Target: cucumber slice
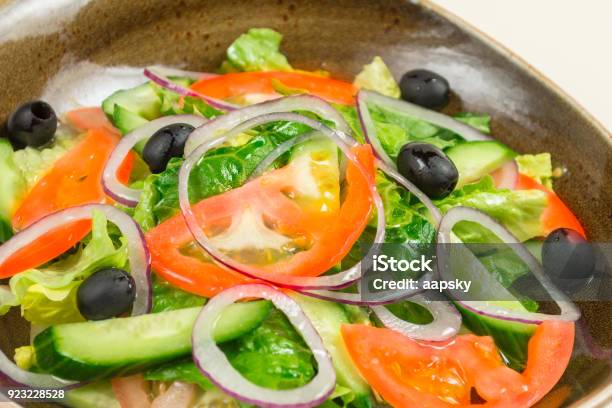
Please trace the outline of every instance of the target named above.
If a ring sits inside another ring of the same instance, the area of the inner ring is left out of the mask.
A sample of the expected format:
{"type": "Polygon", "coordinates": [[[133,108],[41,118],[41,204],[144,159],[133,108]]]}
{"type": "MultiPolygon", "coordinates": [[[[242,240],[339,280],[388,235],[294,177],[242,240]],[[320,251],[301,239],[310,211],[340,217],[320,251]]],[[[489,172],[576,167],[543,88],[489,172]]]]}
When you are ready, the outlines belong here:
{"type": "MultiPolygon", "coordinates": [[[[115,103],[112,120],[115,127],[117,127],[123,135],[125,135],[134,129],[148,122],[149,121],[138,115],[115,103]]],[[[133,148],[137,153],[141,155],[148,139],[144,139],[137,143],[133,148]]]]}
{"type": "MultiPolygon", "coordinates": [[[[138,371],[159,363],[188,355],[191,351],[191,339],[193,325],[201,309],[197,307],[153,314],[91,322],[73,323],[54,326],[48,328],[34,338],[34,346],[38,365],[44,371],[65,379],[78,380],[92,380],[138,371]]],[[[256,328],[267,316],[271,307],[268,301],[255,301],[235,304],[227,308],[220,317],[215,328],[215,338],[219,343],[232,340],[256,328]]]]}
{"type": "Polygon", "coordinates": [[[294,293],[290,295],[299,305],[312,323],[322,339],[330,355],[337,374],[337,380],[338,384],[351,389],[355,394],[355,399],[352,404],[363,408],[371,406],[371,391],[369,385],[360,375],[345,347],[340,330],[342,325],[350,323],[347,314],[341,305],[331,302],[316,299],[294,293]]]}
{"type": "MultiPolygon", "coordinates": [[[[478,335],[491,336],[507,361],[509,366],[518,371],[522,371],[525,367],[529,340],[534,333],[537,326],[535,325],[507,321],[477,314],[462,307],[458,304],[455,304],[462,315],[463,323],[468,329],[478,335]]],[[[520,301],[505,301],[504,306],[509,308],[518,307],[522,308],[520,301]]]]}
{"type": "Polygon", "coordinates": [[[114,109],[115,105],[119,105],[137,115],[142,117],[147,120],[151,120],[160,116],[161,100],[158,95],[153,84],[148,82],[130,89],[121,90],[117,91],[111,95],[102,102],[102,109],[110,119],[113,119],[114,109]]]}
{"type": "Polygon", "coordinates": [[[516,153],[506,146],[496,141],[473,141],[459,144],[450,148],[445,152],[455,165],[459,173],[458,188],[468,183],[476,181],[501,166],[502,164],[516,156],[516,153]]]}
{"type": "Polygon", "coordinates": [[[124,135],[128,133],[132,130],[140,126],[145,124],[149,121],[118,104],[115,104],[112,116],[113,123],[121,132],[124,135]]]}

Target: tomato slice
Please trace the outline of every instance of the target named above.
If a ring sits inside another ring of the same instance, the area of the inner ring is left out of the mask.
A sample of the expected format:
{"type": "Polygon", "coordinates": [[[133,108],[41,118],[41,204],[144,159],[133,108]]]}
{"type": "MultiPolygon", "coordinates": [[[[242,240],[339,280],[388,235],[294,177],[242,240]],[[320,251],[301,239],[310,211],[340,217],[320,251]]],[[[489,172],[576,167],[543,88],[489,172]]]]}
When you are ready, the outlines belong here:
{"type": "Polygon", "coordinates": [[[418,342],[389,329],[362,325],[343,325],[342,335],[350,355],[361,373],[372,387],[390,404],[395,407],[451,408],[456,407],[491,408],[514,407],[518,408],[531,406],[552,389],[564,372],[572,353],[574,334],[574,323],[549,321],[539,325],[529,343],[528,353],[529,357],[525,371],[521,374],[505,366],[492,339],[473,335],[461,335],[446,342],[418,342]],[[472,402],[473,389],[484,402],[477,403],[472,402]]]}
{"type": "Polygon", "coordinates": [[[67,120],[79,131],[86,131],[95,128],[103,128],[111,132],[119,134],[119,132],[108,119],[100,107],[87,107],[83,108],[80,108],[69,111],[66,115],[67,120]]]}
{"type": "MultiPolygon", "coordinates": [[[[100,180],[105,163],[119,140],[116,134],[103,127],[89,130],[85,138],[56,162],[52,169],[29,192],[12,217],[12,225],[18,230],[25,228],[43,217],[59,210],[82,204],[104,202],[106,198],[100,180]]],[[[67,224],[46,234],[31,245],[16,252],[0,266],[0,278],[9,277],[19,272],[44,264],[65,252],[85,237],[91,228],[91,221],[85,220],[67,224]]],[[[131,159],[129,157],[118,174],[126,183],[131,167],[131,159]]]]}
{"type": "Polygon", "coordinates": [[[583,237],[587,237],[585,231],[577,218],[572,212],[555,193],[533,179],[523,174],[519,174],[516,189],[519,190],[525,190],[536,189],[546,192],[548,201],[548,205],[541,217],[542,227],[546,235],[552,231],[559,228],[569,228],[579,232],[583,237]]]}
{"type": "Polygon", "coordinates": [[[232,73],[210,78],[203,79],[193,84],[190,88],[204,95],[220,99],[234,98],[250,94],[276,94],[274,80],[286,87],[302,90],[331,102],[350,105],[355,103],[355,95],[358,89],[353,85],[346,82],[306,73],[282,71],[267,71],[265,72],[254,72],[232,73]]]}
{"type": "MultiPolygon", "coordinates": [[[[303,191],[290,191],[296,188],[294,181],[303,174],[295,174],[295,168],[291,165],[275,170],[236,189],[203,200],[193,206],[194,216],[207,232],[219,229],[225,231],[211,238],[216,247],[231,252],[246,247],[255,247],[257,254],[266,253],[269,243],[273,248],[306,245],[297,252],[271,263],[261,263],[259,259],[252,261],[260,271],[301,276],[318,276],[330,269],[346,255],[365,228],[372,206],[368,185],[370,181],[364,177],[354,165],[347,165],[345,198],[341,206],[335,209],[324,200],[320,201],[328,211],[320,211],[321,207],[314,204],[303,191]]],[[[148,232],[147,241],[151,255],[153,269],[171,283],[185,290],[205,296],[213,296],[224,289],[248,281],[243,275],[221,268],[210,260],[189,252],[194,248],[193,238],[180,213],[148,232]]],[[[374,159],[370,145],[365,145],[354,149],[359,161],[368,170],[368,177],[374,178],[374,159]]]]}

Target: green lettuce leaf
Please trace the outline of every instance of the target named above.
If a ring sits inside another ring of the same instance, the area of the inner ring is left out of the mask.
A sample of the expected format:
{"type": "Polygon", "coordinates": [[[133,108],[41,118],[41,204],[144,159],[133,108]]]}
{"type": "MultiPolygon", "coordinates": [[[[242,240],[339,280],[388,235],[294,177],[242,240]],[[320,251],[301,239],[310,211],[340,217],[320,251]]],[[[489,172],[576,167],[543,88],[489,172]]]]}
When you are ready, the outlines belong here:
{"type": "MultiPolygon", "coordinates": [[[[418,210],[415,206],[418,202],[408,191],[389,179],[381,172],[377,172],[376,177],[376,181],[377,189],[382,199],[385,210],[386,230],[386,242],[391,243],[424,242],[430,242],[432,241],[435,230],[431,224],[418,210]]],[[[369,228],[376,227],[372,223],[369,228]]]]}
{"type": "Polygon", "coordinates": [[[316,372],[314,358],[310,350],[282,312],[274,308],[268,317],[258,328],[236,340],[221,345],[231,364],[249,380],[260,386],[276,389],[288,389],[301,386],[309,382],[314,376],[316,372]]]}
{"type": "Polygon", "coordinates": [[[240,71],[266,71],[277,70],[286,71],[292,69],[285,56],[281,53],[279,49],[282,38],[281,34],[269,28],[251,28],[248,32],[241,35],[227,48],[227,59],[222,65],[221,70],[225,72],[240,71]]]}
{"type": "Polygon", "coordinates": [[[0,316],[4,315],[9,311],[11,307],[19,305],[19,302],[15,296],[10,289],[10,287],[6,285],[0,285],[0,316]]]}
{"type": "Polygon", "coordinates": [[[52,146],[42,149],[29,147],[19,150],[14,153],[14,160],[15,164],[25,179],[27,191],[34,186],[55,163],[59,159],[78,142],[79,138],[71,135],[65,135],[57,133],[52,146]]]}
{"type": "Polygon", "coordinates": [[[487,115],[483,115],[467,112],[456,114],[454,118],[469,125],[473,127],[483,133],[487,134],[491,134],[490,124],[491,118],[487,115]]]}
{"type": "MultiPolygon", "coordinates": [[[[469,184],[455,191],[445,198],[434,203],[444,212],[457,206],[465,206],[475,208],[488,214],[503,224],[520,240],[524,241],[544,234],[540,220],[541,215],[547,205],[547,198],[546,193],[538,190],[519,190],[515,191],[495,188],[493,180],[489,175],[475,183],[469,184]]],[[[474,229],[470,228],[463,232],[467,234],[474,229]]],[[[493,237],[487,242],[496,242],[493,237]]],[[[460,236],[463,239],[468,237],[460,236]]]]}
{"type": "Polygon", "coordinates": [[[132,216],[135,221],[138,222],[142,229],[146,232],[157,225],[157,220],[153,211],[153,207],[160,199],[159,191],[155,188],[154,183],[159,176],[156,174],[150,174],[143,182],[139,202],[135,208],[132,216]]]}
{"type": "MultiPolygon", "coordinates": [[[[372,119],[376,128],[377,134],[383,148],[392,159],[396,158],[400,150],[406,143],[416,141],[426,142],[443,149],[453,146],[464,140],[461,136],[449,130],[438,127],[422,120],[411,117],[391,109],[384,108],[374,105],[369,106],[372,119]]],[[[464,113],[456,116],[457,119],[488,133],[489,130],[488,125],[490,120],[488,116],[468,113],[464,113]]]]}
{"type": "Polygon", "coordinates": [[[106,218],[102,213],[94,212],[92,216],[93,225],[91,237],[87,243],[78,248],[77,252],[41,269],[32,269],[18,274],[12,277],[9,284],[12,292],[21,308],[23,316],[29,321],[35,324],[56,324],[83,320],[76,303],[76,292],[83,280],[101,268],[110,267],[125,268],[127,264],[127,246],[123,239],[121,244],[117,249],[113,240],[109,235],[106,218]]]}
{"type": "Polygon", "coordinates": [[[365,65],[360,73],[355,77],[354,84],[358,87],[379,92],[381,94],[396,98],[399,98],[401,93],[398,85],[389,69],[380,56],[376,56],[370,64],[365,65]]]}
{"type": "Polygon", "coordinates": [[[354,139],[361,143],[361,144],[365,143],[365,138],[361,126],[357,112],[356,108],[352,106],[347,105],[333,104],[334,108],[339,111],[345,120],[349,125],[353,134],[354,139]]]}
{"type": "Polygon", "coordinates": [[[547,188],[552,189],[552,179],[553,173],[550,153],[541,153],[536,155],[530,154],[520,155],[515,158],[520,173],[524,174],[534,179],[547,188]]]}
{"type": "Polygon", "coordinates": [[[152,313],[157,313],[167,311],[200,306],[204,305],[206,301],[206,298],[186,292],[174,286],[158,277],[155,277],[153,281],[153,298],[152,313]]]}
{"type": "Polygon", "coordinates": [[[27,190],[26,180],[21,171],[17,165],[16,154],[8,140],[4,138],[0,138],[0,190],[2,193],[0,195],[0,243],[6,241],[12,234],[12,228],[9,220],[13,211],[27,190]]]}
{"type": "Polygon", "coordinates": [[[5,217],[0,216],[0,244],[1,244],[5,242],[13,236],[13,231],[11,223],[9,220],[4,218],[5,217]]]}
{"type": "Polygon", "coordinates": [[[195,364],[192,358],[191,357],[172,362],[150,369],[144,373],[145,380],[156,381],[168,381],[166,382],[181,381],[196,384],[205,390],[211,390],[215,388],[208,378],[204,376],[195,364]]]}

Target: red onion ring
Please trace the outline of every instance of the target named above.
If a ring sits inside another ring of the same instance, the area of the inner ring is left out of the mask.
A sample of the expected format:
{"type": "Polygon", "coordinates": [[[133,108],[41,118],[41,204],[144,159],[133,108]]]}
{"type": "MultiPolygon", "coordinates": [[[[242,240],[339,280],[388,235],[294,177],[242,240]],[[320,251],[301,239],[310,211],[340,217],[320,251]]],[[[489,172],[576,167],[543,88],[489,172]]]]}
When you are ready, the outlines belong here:
{"type": "MultiPolygon", "coordinates": [[[[252,118],[240,124],[222,136],[199,145],[184,161],[179,172],[179,201],[182,213],[188,227],[196,240],[203,249],[208,252],[215,261],[224,266],[250,277],[267,281],[279,286],[287,287],[298,290],[307,289],[336,289],[348,286],[361,277],[360,263],[346,270],[334,274],[314,277],[294,276],[275,274],[271,275],[238,263],[216,249],[199,225],[192,211],[188,193],[188,180],[192,169],[198,161],[206,152],[242,132],[258,125],[275,121],[289,121],[302,123],[320,132],[331,139],[342,151],[364,177],[369,180],[368,174],[345,143],[342,136],[336,131],[331,129],[317,121],[301,115],[292,113],[273,113],[252,118]]],[[[386,224],[383,204],[373,181],[369,182],[369,188],[377,213],[377,229],[374,242],[384,242],[386,224]]],[[[203,129],[212,125],[212,120],[198,129],[203,129]]]]}
{"type": "MultiPolygon", "coordinates": [[[[33,224],[22,230],[0,246],[0,266],[14,253],[32,243],[45,234],[68,223],[91,218],[93,211],[98,211],[102,213],[120,229],[127,242],[128,250],[128,258],[131,272],[136,284],[136,294],[131,314],[134,316],[148,313],[151,308],[152,293],[150,269],[150,258],[143,233],[137,223],[128,215],[113,206],[101,204],[88,204],[64,209],[44,217],[33,224]]],[[[33,373],[20,369],[0,351],[0,371],[11,380],[20,384],[38,388],[63,388],[76,385],[76,382],[68,382],[49,375],[33,373]]]]}
{"type": "Polygon", "coordinates": [[[131,207],[136,206],[140,198],[141,190],[131,188],[123,184],[118,180],[116,175],[119,168],[130,151],[137,143],[152,136],[158,130],[166,126],[176,123],[183,123],[188,124],[194,127],[198,127],[207,122],[207,119],[193,115],[172,115],[158,118],[140,126],[123,137],[113,151],[105,166],[102,177],[102,182],[105,193],[121,204],[131,207]]]}
{"type": "Polygon", "coordinates": [[[194,325],[192,341],[193,347],[193,359],[200,371],[218,387],[231,396],[247,403],[269,408],[306,408],[320,405],[329,397],[335,388],[336,374],[330,357],[319,335],[298,304],[290,297],[268,285],[260,284],[245,284],[230,288],[213,297],[203,308],[194,325]],[[239,300],[249,298],[261,298],[270,300],[279,309],[283,312],[311,350],[317,363],[317,373],[310,382],[303,386],[288,390],[275,390],[258,386],[243,377],[231,364],[223,352],[217,345],[213,338],[212,332],[220,314],[226,307],[239,300]]]}
{"type": "Polygon", "coordinates": [[[433,321],[427,324],[414,324],[401,319],[395,315],[389,310],[383,306],[370,306],[371,309],[385,326],[409,337],[420,340],[439,341],[443,341],[455,336],[458,332],[461,325],[461,316],[454,306],[449,302],[428,292],[410,297],[409,301],[425,307],[432,315],[433,321]]]}
{"type": "Polygon", "coordinates": [[[194,97],[202,99],[207,103],[215,108],[226,111],[231,111],[237,109],[237,106],[227,102],[201,94],[189,88],[184,87],[173,82],[158,68],[154,67],[149,67],[144,69],[144,75],[152,81],[162,87],[172,91],[180,95],[185,96],[194,97]]]}
{"type": "Polygon", "coordinates": [[[395,169],[395,163],[384,150],[377,135],[376,129],[370,114],[368,107],[368,102],[381,106],[393,109],[407,115],[427,122],[432,124],[452,131],[458,134],[468,141],[479,140],[490,140],[491,138],[472,127],[462,122],[456,120],[448,116],[399,99],[388,97],[374,91],[362,89],[358,92],[356,100],[358,115],[367,141],[372,145],[376,153],[381,160],[391,167],[395,169]]]}
{"type": "Polygon", "coordinates": [[[0,350],[0,377],[6,377],[10,384],[4,384],[0,380],[0,385],[5,386],[15,384],[27,387],[49,389],[71,389],[79,386],[83,383],[72,381],[64,380],[49,374],[36,373],[21,369],[10,359],[2,352],[0,350]]]}
{"type": "Polygon", "coordinates": [[[347,144],[353,146],[357,143],[350,137],[351,133],[350,128],[340,113],[334,109],[331,105],[322,99],[311,95],[294,95],[260,103],[242,108],[217,117],[213,119],[205,126],[195,130],[190,136],[186,142],[185,151],[186,156],[192,153],[201,144],[212,140],[249,119],[266,114],[277,113],[285,113],[299,110],[312,112],[320,116],[333,122],[336,128],[336,134],[347,144]]]}
{"type": "Polygon", "coordinates": [[[519,174],[518,167],[514,159],[512,159],[503,164],[502,166],[491,173],[492,178],[493,176],[495,186],[500,189],[507,189],[514,190],[517,184],[519,174]]]}
{"type": "MultiPolygon", "coordinates": [[[[455,291],[448,291],[452,298],[456,299],[459,304],[477,314],[504,320],[530,324],[538,324],[548,320],[575,321],[580,317],[580,311],[565,294],[555,287],[545,274],[536,258],[524,247],[518,239],[503,226],[483,212],[467,207],[454,207],[443,216],[438,229],[437,240],[437,268],[439,276],[444,279],[449,279],[447,268],[449,262],[443,248],[444,244],[452,244],[457,245],[457,239],[452,232],[453,227],[460,221],[470,221],[480,224],[495,234],[504,242],[511,245],[512,249],[530,269],[535,277],[556,302],[562,312],[558,315],[550,315],[541,313],[517,311],[512,310],[484,301],[464,301],[460,299],[460,295],[455,291]]],[[[474,265],[485,268],[475,257],[474,265]]]]}
{"type": "MultiPolygon", "coordinates": [[[[396,302],[410,298],[415,295],[424,292],[424,290],[420,288],[416,289],[404,290],[400,291],[394,290],[383,295],[377,294],[376,299],[364,299],[360,293],[352,293],[328,290],[299,290],[299,292],[307,296],[323,300],[331,301],[351,305],[372,307],[373,306],[379,306],[396,303],[396,302]]],[[[428,273],[422,277],[421,281],[430,280],[432,276],[428,273]]]]}

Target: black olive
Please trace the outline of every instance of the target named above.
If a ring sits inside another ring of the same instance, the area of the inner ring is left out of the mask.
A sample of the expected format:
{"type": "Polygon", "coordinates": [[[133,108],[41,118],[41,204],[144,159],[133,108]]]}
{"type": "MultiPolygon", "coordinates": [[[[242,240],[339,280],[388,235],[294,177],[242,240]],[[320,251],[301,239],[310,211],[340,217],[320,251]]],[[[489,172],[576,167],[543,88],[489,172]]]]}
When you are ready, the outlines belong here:
{"type": "Polygon", "coordinates": [[[447,105],[449,101],[450,87],[448,81],[441,76],[431,71],[423,69],[418,69],[407,72],[403,75],[400,81],[401,98],[407,101],[431,109],[440,109],[447,105]]]}
{"type": "Polygon", "coordinates": [[[125,271],[117,268],[109,268],[99,270],[87,278],[79,287],[77,293],[77,304],[80,312],[87,320],[102,320],[117,316],[129,311],[133,304],[135,297],[135,283],[133,277],[125,271]]]}
{"type": "Polygon", "coordinates": [[[595,264],[595,253],[590,243],[583,238],[581,234],[574,230],[566,228],[560,228],[551,232],[547,237],[542,248],[542,262],[544,269],[549,277],[562,289],[569,291],[577,290],[589,282],[593,275],[595,264]]]}
{"type": "Polygon", "coordinates": [[[451,193],[457,184],[459,173],[453,162],[445,155],[443,151],[431,144],[420,142],[412,142],[403,146],[400,151],[397,158],[397,166],[399,172],[431,198],[436,199],[440,199],[445,197],[451,193]]]}
{"type": "Polygon", "coordinates": [[[17,108],[9,117],[7,124],[7,131],[9,139],[16,148],[23,148],[27,146],[34,147],[40,147],[46,145],[53,139],[57,126],[57,117],[51,106],[45,102],[41,101],[32,101],[24,104],[17,108]]]}
{"type": "Polygon", "coordinates": [[[181,157],[184,152],[185,143],[189,135],[194,129],[192,125],[181,123],[176,123],[164,127],[155,132],[147,142],[143,150],[143,159],[148,165],[152,173],[159,173],[163,171],[172,157],[181,157]]]}

